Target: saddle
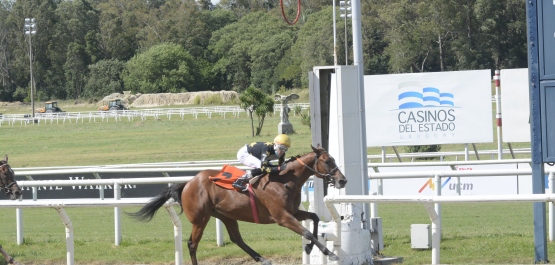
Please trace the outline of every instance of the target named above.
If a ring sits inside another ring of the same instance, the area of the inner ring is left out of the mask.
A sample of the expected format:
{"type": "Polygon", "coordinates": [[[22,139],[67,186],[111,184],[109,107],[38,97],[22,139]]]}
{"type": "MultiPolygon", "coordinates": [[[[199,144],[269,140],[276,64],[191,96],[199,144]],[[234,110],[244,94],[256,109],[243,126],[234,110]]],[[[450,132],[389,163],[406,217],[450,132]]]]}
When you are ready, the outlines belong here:
{"type": "Polygon", "coordinates": [[[240,169],[234,166],[226,164],[218,174],[214,176],[210,176],[209,179],[215,183],[217,185],[223,188],[232,190],[236,190],[232,185],[235,181],[236,180],[245,174],[246,174],[246,171],[240,169]]]}

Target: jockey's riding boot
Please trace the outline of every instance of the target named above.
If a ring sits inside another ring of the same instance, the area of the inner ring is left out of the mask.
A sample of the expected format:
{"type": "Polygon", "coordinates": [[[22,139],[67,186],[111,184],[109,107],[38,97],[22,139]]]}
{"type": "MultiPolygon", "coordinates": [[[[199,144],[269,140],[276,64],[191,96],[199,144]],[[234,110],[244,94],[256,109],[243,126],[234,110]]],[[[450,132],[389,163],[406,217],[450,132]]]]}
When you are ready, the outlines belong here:
{"type": "Polygon", "coordinates": [[[235,188],[239,189],[243,191],[246,191],[247,189],[246,185],[252,177],[251,173],[249,172],[248,172],[236,180],[232,185],[235,188]]]}

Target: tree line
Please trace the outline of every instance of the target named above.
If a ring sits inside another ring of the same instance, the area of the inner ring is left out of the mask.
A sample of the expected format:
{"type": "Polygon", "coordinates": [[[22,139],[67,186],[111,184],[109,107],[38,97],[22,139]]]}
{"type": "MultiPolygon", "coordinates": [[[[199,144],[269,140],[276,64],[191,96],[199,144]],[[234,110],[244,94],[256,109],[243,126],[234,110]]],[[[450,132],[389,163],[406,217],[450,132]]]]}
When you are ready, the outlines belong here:
{"type": "MultiPolygon", "coordinates": [[[[314,66],[334,65],[333,12],[331,1],[315,0],[301,0],[301,15],[298,23],[289,26],[282,17],[279,0],[221,0],[216,6],[209,0],[0,0],[0,101],[30,101],[30,84],[29,39],[24,33],[24,18],[36,18],[37,34],[32,36],[32,64],[36,100],[85,98],[98,99],[115,92],[152,93],[233,90],[241,92],[252,86],[270,95],[281,89],[308,87],[307,73],[314,66]]],[[[514,68],[527,67],[526,16],[525,0],[361,0],[364,71],[366,75],[373,74],[514,68]]],[[[338,64],[352,64],[352,34],[350,21],[339,18],[340,10],[336,7],[337,24],[336,55],[338,64]]],[[[293,18],[297,11],[297,0],[283,0],[286,17],[293,18]]]]}

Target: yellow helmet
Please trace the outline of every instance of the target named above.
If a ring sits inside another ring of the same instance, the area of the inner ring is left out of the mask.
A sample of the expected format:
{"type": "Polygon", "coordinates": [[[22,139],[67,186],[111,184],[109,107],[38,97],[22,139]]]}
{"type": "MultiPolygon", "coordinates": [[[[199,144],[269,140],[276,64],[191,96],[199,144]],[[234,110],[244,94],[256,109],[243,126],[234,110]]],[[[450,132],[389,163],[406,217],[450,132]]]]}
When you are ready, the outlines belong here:
{"type": "Polygon", "coordinates": [[[274,142],[275,143],[287,146],[288,147],[290,147],[290,138],[285,134],[280,134],[275,137],[274,142]]]}

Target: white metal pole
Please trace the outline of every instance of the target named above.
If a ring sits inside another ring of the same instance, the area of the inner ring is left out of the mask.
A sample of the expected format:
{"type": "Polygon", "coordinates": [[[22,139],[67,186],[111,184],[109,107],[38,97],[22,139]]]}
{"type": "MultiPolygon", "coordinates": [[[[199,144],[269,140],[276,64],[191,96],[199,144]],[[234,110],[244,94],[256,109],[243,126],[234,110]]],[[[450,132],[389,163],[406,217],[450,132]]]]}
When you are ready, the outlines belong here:
{"type": "Polygon", "coordinates": [[[17,237],[16,242],[17,240],[17,245],[22,245],[24,242],[24,238],[23,219],[23,210],[20,208],[16,208],[16,223],[17,237]]]}
{"type": "MultiPolygon", "coordinates": [[[[555,226],[554,222],[555,216],[555,209],[553,201],[548,203],[549,215],[549,219],[548,217],[549,223],[549,240],[552,241],[555,239],[555,226]]],[[[548,182],[550,193],[551,194],[555,194],[555,189],[554,184],[555,186],[555,180],[554,173],[550,171],[548,179],[549,183],[548,182]]]]}
{"type": "Polygon", "coordinates": [[[463,161],[468,161],[469,159],[469,153],[468,144],[464,144],[464,156],[465,160],[463,161]]]}
{"type": "Polygon", "coordinates": [[[460,176],[457,176],[456,179],[456,191],[457,195],[461,195],[461,180],[460,176]]]}
{"type": "Polygon", "coordinates": [[[493,78],[495,82],[496,92],[495,99],[496,97],[496,113],[497,131],[498,153],[498,160],[502,160],[503,156],[502,135],[502,124],[501,103],[500,78],[500,72],[499,70],[495,70],[495,74],[493,78]]]}
{"type": "MultiPolygon", "coordinates": [[[[437,227],[437,233],[441,239],[441,233],[442,229],[441,222],[442,224],[441,215],[442,217],[441,210],[441,205],[440,203],[436,203],[435,206],[435,212],[437,213],[438,217],[436,223],[437,227]]],[[[437,174],[434,178],[435,188],[435,195],[437,196],[441,196],[441,177],[438,175],[437,174]]]]}
{"type": "MultiPolygon", "coordinates": [[[[353,65],[358,66],[359,74],[359,93],[360,97],[359,101],[360,115],[361,132],[359,141],[361,145],[359,156],[366,158],[367,156],[366,122],[365,113],[365,100],[364,71],[362,41],[361,18],[361,4],[360,0],[352,0],[351,4],[352,10],[352,22],[353,44],[353,65]]],[[[367,196],[369,191],[368,178],[368,168],[366,164],[362,162],[360,169],[362,180],[361,194],[366,194],[367,196]]],[[[368,226],[370,223],[370,209],[369,204],[365,204],[364,209],[364,221],[368,226]]]]}
{"type": "MultiPolygon", "coordinates": [[[[121,220],[120,207],[115,206],[117,207],[114,207],[114,213],[115,233],[115,245],[118,246],[120,245],[122,237],[121,234],[121,220]]],[[[114,199],[116,200],[120,200],[121,198],[121,187],[119,183],[115,182],[114,185],[114,199]]]]}
{"type": "Polygon", "coordinates": [[[435,211],[434,206],[432,203],[425,203],[424,205],[432,222],[431,228],[432,240],[432,264],[440,264],[440,243],[441,237],[439,231],[440,224],[439,222],[440,220],[437,212],[435,211]]]}
{"type": "Polygon", "coordinates": [[[31,41],[32,31],[30,27],[29,36],[29,48],[30,52],[29,53],[30,65],[30,69],[31,95],[31,103],[32,107],[31,111],[33,119],[33,123],[34,121],[35,114],[34,111],[34,80],[33,76],[32,59],[32,43],[31,41]]]}
{"type": "Polygon", "coordinates": [[[175,251],[174,256],[175,254],[175,264],[183,264],[183,257],[182,236],[182,224],[172,205],[166,205],[165,207],[169,214],[171,219],[174,226],[174,235],[175,251]]]}
{"type": "Polygon", "coordinates": [[[224,246],[223,235],[223,228],[221,220],[220,220],[216,218],[216,227],[217,245],[220,246],[224,246]]]}
{"type": "Polygon", "coordinates": [[[73,232],[73,228],[72,223],[70,219],[63,208],[56,208],[64,224],[66,233],[66,250],[67,264],[70,265],[74,265],[74,247],[73,232]]]}
{"type": "Polygon", "coordinates": [[[334,60],[334,65],[337,65],[337,42],[336,37],[337,39],[336,28],[336,2],[337,1],[333,0],[333,22],[333,42],[334,48],[333,46],[334,52],[333,50],[334,60]]]}
{"type": "MultiPolygon", "coordinates": [[[[347,28],[347,24],[348,10],[345,10],[344,27],[344,36],[345,40],[344,40],[345,58],[345,65],[348,65],[348,39],[347,28]]],[[[346,7],[347,9],[347,4],[346,7]]]]}

